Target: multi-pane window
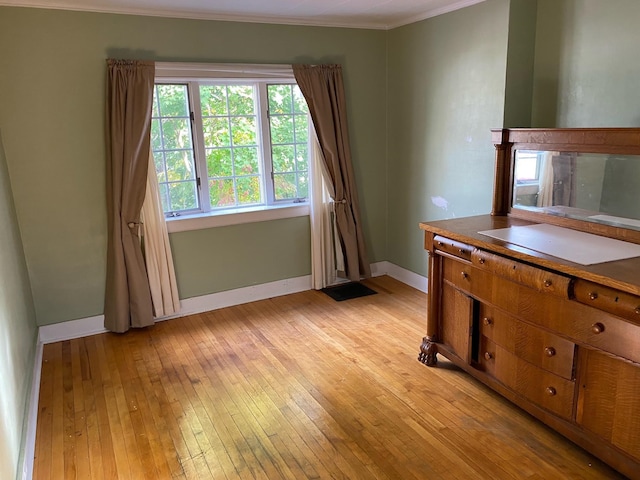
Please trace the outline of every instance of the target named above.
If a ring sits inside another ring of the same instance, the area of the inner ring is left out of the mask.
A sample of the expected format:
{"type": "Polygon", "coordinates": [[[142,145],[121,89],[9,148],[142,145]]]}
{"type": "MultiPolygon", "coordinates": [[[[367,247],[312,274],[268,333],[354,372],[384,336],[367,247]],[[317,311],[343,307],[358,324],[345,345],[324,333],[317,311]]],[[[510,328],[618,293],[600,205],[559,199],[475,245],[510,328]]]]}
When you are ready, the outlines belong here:
{"type": "Polygon", "coordinates": [[[534,183],[539,181],[540,160],[539,152],[535,151],[520,150],[516,152],[517,159],[515,173],[515,180],[517,184],[534,183]]]}
{"type": "Polygon", "coordinates": [[[200,85],[200,101],[204,139],[204,152],[206,159],[210,204],[212,208],[262,204],[259,145],[254,87],[243,85],[200,85]]]}
{"type": "Polygon", "coordinates": [[[159,83],[155,85],[152,127],[152,146],[164,211],[168,214],[192,213],[305,201],[308,195],[309,171],[309,123],[307,106],[297,84],[250,82],[227,82],[211,82],[159,83]]]}
{"type": "Polygon", "coordinates": [[[156,85],[154,91],[151,136],[152,149],[164,212],[194,210],[199,208],[197,193],[196,174],[187,87],[186,85],[156,85]]]}
{"type": "Polygon", "coordinates": [[[298,87],[294,85],[268,85],[270,129],[271,134],[274,192],[276,200],[303,198],[308,197],[308,146],[309,138],[307,105],[298,87]]]}

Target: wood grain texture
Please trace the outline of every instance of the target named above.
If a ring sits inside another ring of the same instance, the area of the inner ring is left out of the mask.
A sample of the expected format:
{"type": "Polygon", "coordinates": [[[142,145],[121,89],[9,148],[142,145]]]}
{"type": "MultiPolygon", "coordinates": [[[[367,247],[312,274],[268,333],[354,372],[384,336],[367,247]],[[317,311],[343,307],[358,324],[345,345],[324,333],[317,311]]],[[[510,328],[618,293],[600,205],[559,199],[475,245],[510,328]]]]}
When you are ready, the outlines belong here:
{"type": "Polygon", "coordinates": [[[584,371],[581,375],[579,401],[580,408],[577,420],[581,425],[608,440],[619,448],[636,457],[640,457],[640,419],[636,413],[640,408],[640,368],[632,364],[624,362],[600,352],[592,350],[585,350],[581,353],[583,357],[584,371]]]}
{"type": "MultiPolygon", "coordinates": [[[[640,297],[640,285],[638,273],[640,269],[640,257],[591,265],[580,265],[484,235],[477,232],[488,230],[533,225],[534,221],[526,220],[509,216],[500,216],[480,215],[470,217],[419,223],[421,229],[429,236],[437,235],[449,238],[468,245],[473,248],[479,248],[486,251],[515,259],[562,274],[575,277],[594,282],[626,292],[640,297]]],[[[536,223],[541,223],[539,219],[536,223]]]]}
{"type": "Polygon", "coordinates": [[[616,479],[621,477],[592,457],[442,358],[437,369],[427,368],[416,360],[416,347],[423,335],[426,300],[425,295],[386,276],[364,282],[379,294],[338,303],[320,292],[310,291],[162,322],[151,327],[122,334],[104,334],[47,345],[44,350],[34,468],[34,479],[291,479],[317,478],[362,479],[491,478],[495,479],[550,478],[616,479]]]}
{"type": "Polygon", "coordinates": [[[600,224],[589,221],[550,214],[542,211],[531,211],[521,208],[512,208],[514,168],[514,151],[522,150],[556,151],[578,153],[593,153],[635,155],[640,155],[640,128],[567,128],[561,129],[518,128],[514,129],[492,129],[492,140],[496,149],[494,192],[492,215],[499,216],[509,215],[539,223],[546,223],[571,228],[577,230],[640,244],[640,230],[600,224]]]}

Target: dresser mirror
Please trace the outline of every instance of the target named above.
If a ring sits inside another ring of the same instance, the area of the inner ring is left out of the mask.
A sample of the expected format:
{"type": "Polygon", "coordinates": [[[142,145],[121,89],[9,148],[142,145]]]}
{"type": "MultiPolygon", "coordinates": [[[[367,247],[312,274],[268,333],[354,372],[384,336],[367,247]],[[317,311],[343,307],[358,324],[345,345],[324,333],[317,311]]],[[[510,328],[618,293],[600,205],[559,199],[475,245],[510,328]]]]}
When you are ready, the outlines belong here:
{"type": "Polygon", "coordinates": [[[492,137],[496,150],[495,188],[492,215],[508,215],[543,223],[548,223],[640,244],[640,128],[577,128],[573,129],[492,129],[492,137]]]}
{"type": "Polygon", "coordinates": [[[521,149],[514,152],[514,163],[512,208],[529,210],[581,220],[640,230],[640,157],[633,155],[626,155],[521,149]]]}

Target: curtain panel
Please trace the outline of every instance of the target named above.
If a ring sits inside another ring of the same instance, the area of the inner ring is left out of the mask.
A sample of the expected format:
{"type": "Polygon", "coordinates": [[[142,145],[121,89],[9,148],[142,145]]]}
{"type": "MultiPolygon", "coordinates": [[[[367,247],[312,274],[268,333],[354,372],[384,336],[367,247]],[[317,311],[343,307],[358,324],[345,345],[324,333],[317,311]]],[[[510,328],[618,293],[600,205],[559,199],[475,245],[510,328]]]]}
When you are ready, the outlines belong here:
{"type": "Polygon", "coordinates": [[[141,212],[143,236],[144,255],[153,306],[154,318],[162,317],[174,314],[180,310],[180,304],[172,255],[165,218],[160,198],[158,182],[153,155],[149,156],[148,172],[146,185],[147,189],[141,212]]]}
{"type": "Polygon", "coordinates": [[[341,65],[293,65],[294,76],[309,107],[310,114],[318,137],[324,161],[324,171],[328,177],[326,181],[329,194],[334,202],[336,228],[344,256],[345,276],[352,281],[359,281],[362,277],[366,278],[372,276],[366,253],[355,180],[353,172],[347,122],[346,102],[341,65]]]}
{"type": "Polygon", "coordinates": [[[145,195],[150,151],[150,132],[155,69],[153,62],[108,59],[107,64],[106,121],[107,185],[108,242],[107,247],[107,270],[104,315],[105,328],[114,332],[125,332],[131,327],[145,327],[153,324],[153,309],[150,291],[140,239],[140,216],[145,195]]]}

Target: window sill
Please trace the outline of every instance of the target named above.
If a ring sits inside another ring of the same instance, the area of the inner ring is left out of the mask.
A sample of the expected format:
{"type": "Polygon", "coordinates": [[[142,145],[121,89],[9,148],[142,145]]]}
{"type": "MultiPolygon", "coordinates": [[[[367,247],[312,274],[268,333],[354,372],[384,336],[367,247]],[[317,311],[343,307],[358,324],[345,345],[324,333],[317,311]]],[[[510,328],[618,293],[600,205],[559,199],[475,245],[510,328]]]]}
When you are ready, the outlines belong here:
{"type": "Polygon", "coordinates": [[[281,206],[264,206],[251,208],[235,209],[226,210],[221,212],[185,215],[166,219],[168,233],[175,233],[187,231],[204,229],[241,224],[259,222],[310,215],[309,214],[310,209],[309,204],[289,204],[281,206]]]}

